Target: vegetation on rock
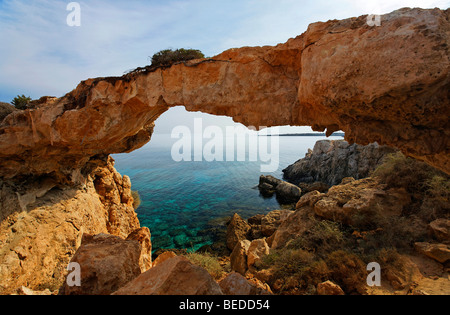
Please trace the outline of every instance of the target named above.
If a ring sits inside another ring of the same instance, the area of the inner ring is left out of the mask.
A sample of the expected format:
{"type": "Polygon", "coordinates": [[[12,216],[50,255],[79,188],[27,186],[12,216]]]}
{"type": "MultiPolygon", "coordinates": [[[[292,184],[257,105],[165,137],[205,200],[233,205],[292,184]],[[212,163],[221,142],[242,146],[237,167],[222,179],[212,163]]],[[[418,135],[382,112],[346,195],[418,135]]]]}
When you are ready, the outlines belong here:
{"type": "Polygon", "coordinates": [[[23,110],[27,109],[27,107],[29,103],[32,99],[22,94],[23,95],[18,95],[13,99],[11,103],[18,109],[23,110]]]}
{"type": "Polygon", "coordinates": [[[174,50],[170,49],[162,50],[152,56],[151,61],[152,62],[151,66],[153,67],[166,66],[170,66],[177,62],[189,61],[189,60],[206,58],[205,56],[200,50],[192,49],[187,49],[182,48],[174,50]]]}

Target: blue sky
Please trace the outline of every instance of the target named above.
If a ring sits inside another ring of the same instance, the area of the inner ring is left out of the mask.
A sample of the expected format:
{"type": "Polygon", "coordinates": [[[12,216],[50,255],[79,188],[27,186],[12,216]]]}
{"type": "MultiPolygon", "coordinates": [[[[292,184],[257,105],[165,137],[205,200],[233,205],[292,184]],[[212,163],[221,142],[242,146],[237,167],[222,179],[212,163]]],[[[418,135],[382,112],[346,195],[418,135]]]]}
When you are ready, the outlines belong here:
{"type": "Polygon", "coordinates": [[[54,0],[0,0],[0,101],[10,102],[16,94],[26,94],[35,99],[44,95],[61,96],[75,88],[80,81],[93,77],[122,75],[126,71],[149,63],[148,57],[161,49],[182,47],[200,49],[208,56],[213,56],[229,48],[247,46],[275,45],[303,33],[312,22],[346,18],[366,14],[377,14],[386,13],[402,7],[450,8],[450,0],[307,0],[170,0],[158,1],[131,0],[127,1],[103,0],[77,1],[81,7],[81,27],[69,27],[65,21],[69,12],[65,9],[70,1],[54,0]]]}

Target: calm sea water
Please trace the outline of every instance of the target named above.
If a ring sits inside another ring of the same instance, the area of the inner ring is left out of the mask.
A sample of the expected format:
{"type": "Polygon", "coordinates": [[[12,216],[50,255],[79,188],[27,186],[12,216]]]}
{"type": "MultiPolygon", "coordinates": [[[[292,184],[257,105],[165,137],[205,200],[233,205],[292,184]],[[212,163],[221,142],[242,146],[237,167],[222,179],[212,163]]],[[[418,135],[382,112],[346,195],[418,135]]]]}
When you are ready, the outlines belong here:
{"type": "Polygon", "coordinates": [[[278,178],[282,178],[282,170],[305,156],[309,148],[313,148],[316,141],[324,139],[343,139],[339,137],[304,137],[297,136],[279,137],[279,167],[275,172],[261,173],[261,162],[236,162],[174,162],[171,153],[172,146],[176,141],[167,134],[154,134],[150,143],[141,149],[128,154],[114,155],[116,169],[123,175],[131,177],[132,189],[138,191],[142,202],[137,212],[141,225],[151,229],[153,249],[166,248],[185,248],[196,250],[205,244],[211,244],[217,239],[230,216],[237,212],[245,219],[257,214],[264,214],[281,207],[275,198],[265,198],[261,196],[257,187],[260,175],[273,175],[278,178]]]}

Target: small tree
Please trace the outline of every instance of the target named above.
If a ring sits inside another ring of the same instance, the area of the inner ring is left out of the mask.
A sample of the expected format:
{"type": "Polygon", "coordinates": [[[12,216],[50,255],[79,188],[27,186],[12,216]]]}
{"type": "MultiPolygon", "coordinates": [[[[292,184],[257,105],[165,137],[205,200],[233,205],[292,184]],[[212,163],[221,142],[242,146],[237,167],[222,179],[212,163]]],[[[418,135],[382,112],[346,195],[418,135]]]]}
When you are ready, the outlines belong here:
{"type": "Polygon", "coordinates": [[[23,110],[27,109],[27,107],[29,103],[32,99],[30,97],[26,97],[26,96],[22,94],[21,96],[19,95],[18,95],[13,99],[11,103],[18,109],[23,110]]]}
{"type": "Polygon", "coordinates": [[[174,51],[170,49],[163,50],[153,55],[151,59],[152,62],[151,66],[169,66],[176,62],[186,61],[196,59],[200,59],[205,58],[204,54],[200,50],[190,49],[185,49],[181,48],[174,51]]]}

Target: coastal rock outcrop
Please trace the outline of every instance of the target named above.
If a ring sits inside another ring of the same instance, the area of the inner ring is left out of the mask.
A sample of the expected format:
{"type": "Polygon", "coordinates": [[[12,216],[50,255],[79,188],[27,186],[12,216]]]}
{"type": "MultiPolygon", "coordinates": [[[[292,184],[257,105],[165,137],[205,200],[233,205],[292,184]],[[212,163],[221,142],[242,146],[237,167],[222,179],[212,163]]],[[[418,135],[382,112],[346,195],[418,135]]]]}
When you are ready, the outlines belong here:
{"type": "Polygon", "coordinates": [[[355,144],[350,145],[349,143],[343,140],[330,141],[328,140],[323,140],[316,143],[313,150],[308,152],[305,157],[283,170],[284,175],[284,179],[296,184],[321,182],[331,186],[340,184],[343,179],[349,177],[360,179],[367,177],[383,162],[383,158],[388,154],[397,152],[397,150],[384,146],[373,143],[366,146],[355,144]]]}
{"type": "Polygon", "coordinates": [[[66,281],[61,293],[65,295],[109,295],[116,291],[141,274],[141,270],[139,264],[141,251],[141,247],[138,241],[129,240],[125,240],[119,237],[105,234],[101,234],[94,236],[84,235],[81,247],[77,251],[71,260],[71,263],[78,263],[80,267],[80,286],[69,286],[66,281]]]}
{"type": "Polygon", "coordinates": [[[59,289],[64,281],[68,264],[74,254],[81,244],[83,234],[97,235],[102,233],[115,235],[124,238],[140,228],[136,213],[133,208],[130,188],[127,180],[115,171],[113,158],[91,160],[92,174],[83,178],[83,184],[76,186],[68,186],[57,182],[52,177],[30,178],[20,183],[9,180],[0,180],[0,278],[0,294],[9,294],[14,292],[21,286],[38,291],[49,288],[52,292],[59,289]]]}
{"type": "Polygon", "coordinates": [[[167,260],[157,265],[157,266],[142,274],[114,293],[112,295],[223,295],[222,291],[220,287],[209,274],[206,270],[193,264],[184,257],[178,256],[167,260]]]}
{"type": "Polygon", "coordinates": [[[85,167],[93,157],[107,154],[129,152],[139,148],[150,140],[155,120],[172,106],[183,105],[189,110],[233,117],[236,122],[259,127],[282,125],[311,125],[314,130],[332,132],[343,129],[347,142],[365,145],[376,142],[398,148],[408,155],[422,160],[450,174],[449,134],[450,98],[449,10],[405,8],[381,16],[382,24],[378,27],[368,26],[367,16],[311,24],[305,33],[282,44],[272,47],[248,47],[228,50],[212,58],[179,63],[168,67],[153,68],[149,67],[118,77],[91,79],[81,82],[76,89],[60,98],[42,98],[29,110],[11,112],[0,124],[0,177],[11,178],[22,176],[51,174],[59,182],[77,182],[85,167]]]}
{"type": "MultiPolygon", "coordinates": [[[[450,108],[450,53],[450,10],[429,10],[404,8],[382,16],[382,26],[374,27],[367,25],[367,16],[311,24],[305,33],[282,44],[272,47],[246,47],[228,50],[215,57],[174,64],[170,67],[148,68],[119,77],[89,79],[61,98],[43,97],[26,110],[16,110],[6,105],[1,106],[0,125],[0,294],[14,293],[23,286],[36,291],[58,289],[63,282],[67,264],[81,244],[83,234],[109,234],[125,239],[140,227],[133,205],[130,179],[116,172],[109,154],[130,152],[143,146],[150,140],[156,119],[172,106],[184,105],[188,110],[228,116],[248,126],[311,125],[315,131],[344,131],[348,143],[389,145],[450,174],[449,122],[450,108]]],[[[222,294],[220,288],[204,269],[198,268],[180,256],[167,260],[137,277],[115,293],[120,294],[222,294]]],[[[389,199],[374,187],[368,187],[361,196],[337,189],[309,203],[283,221],[268,241],[274,249],[283,246],[295,235],[300,235],[309,228],[306,218],[312,214],[344,222],[351,222],[353,212],[373,206],[377,199],[389,199]]],[[[137,258],[136,272],[147,269],[152,261],[142,253],[137,258]]],[[[147,237],[139,232],[128,241],[151,249],[147,237]]],[[[235,243],[247,242],[236,233],[235,243]]],[[[396,198],[406,202],[401,191],[397,191],[396,198]]],[[[394,209],[394,213],[402,207],[401,201],[394,209]]]]}

